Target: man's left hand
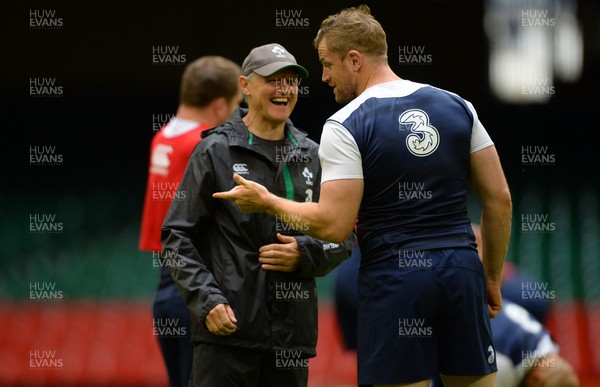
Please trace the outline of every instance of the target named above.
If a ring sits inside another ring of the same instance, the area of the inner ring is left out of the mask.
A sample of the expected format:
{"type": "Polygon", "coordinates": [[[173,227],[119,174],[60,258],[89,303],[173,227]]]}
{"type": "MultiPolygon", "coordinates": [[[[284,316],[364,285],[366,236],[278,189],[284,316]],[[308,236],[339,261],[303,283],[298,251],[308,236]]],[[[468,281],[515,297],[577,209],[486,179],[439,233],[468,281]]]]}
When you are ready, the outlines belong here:
{"type": "Polygon", "coordinates": [[[261,264],[262,269],[267,270],[287,272],[294,272],[300,266],[301,258],[300,250],[297,241],[294,237],[283,235],[277,232],[277,237],[282,243],[271,244],[263,246],[259,249],[259,261],[261,264]]]}

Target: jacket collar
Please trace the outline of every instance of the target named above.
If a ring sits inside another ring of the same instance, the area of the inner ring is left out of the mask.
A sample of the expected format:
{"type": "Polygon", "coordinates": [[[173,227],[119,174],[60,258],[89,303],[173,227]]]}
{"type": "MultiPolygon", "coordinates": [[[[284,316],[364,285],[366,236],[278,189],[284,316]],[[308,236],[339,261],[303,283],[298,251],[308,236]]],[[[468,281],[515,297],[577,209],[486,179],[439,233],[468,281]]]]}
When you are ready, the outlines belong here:
{"type": "MultiPolygon", "coordinates": [[[[213,133],[221,133],[226,135],[230,146],[239,146],[251,149],[254,135],[249,130],[242,120],[249,110],[245,108],[238,108],[232,115],[229,120],[217,127],[208,131],[202,132],[202,139],[213,133]]],[[[285,141],[288,142],[294,146],[302,148],[308,148],[307,134],[299,129],[295,128],[291,120],[287,119],[285,127],[285,141]]]]}

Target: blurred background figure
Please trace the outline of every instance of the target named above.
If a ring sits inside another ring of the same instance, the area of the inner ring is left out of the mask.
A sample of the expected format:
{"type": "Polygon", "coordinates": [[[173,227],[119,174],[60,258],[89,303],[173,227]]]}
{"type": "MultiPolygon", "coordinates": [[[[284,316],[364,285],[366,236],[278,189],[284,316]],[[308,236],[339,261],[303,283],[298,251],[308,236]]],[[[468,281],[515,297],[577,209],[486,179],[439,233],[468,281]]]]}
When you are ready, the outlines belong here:
{"type": "Polygon", "coordinates": [[[186,306],[171,277],[168,267],[175,261],[162,253],[161,238],[161,227],[166,214],[173,200],[186,200],[186,192],[178,191],[178,187],[188,162],[189,157],[196,145],[201,140],[200,132],[217,126],[228,119],[241,102],[241,91],[239,86],[240,66],[230,60],[219,56],[204,56],[190,63],[183,72],[180,88],[180,102],[176,114],[152,139],[150,150],[150,162],[143,210],[139,243],[140,250],[153,252],[153,266],[160,268],[160,278],[153,306],[153,319],[154,332],[158,336],[162,353],[172,387],[187,386],[191,370],[193,350],[190,337],[190,320],[186,306]]]}
{"type": "Polygon", "coordinates": [[[507,299],[503,299],[503,311],[491,321],[496,349],[498,366],[497,383],[499,387],[535,387],[540,386],[551,387],[574,387],[579,386],[578,378],[570,364],[559,355],[559,349],[547,329],[524,308],[507,299]]]}
{"type": "Polygon", "coordinates": [[[487,0],[485,3],[484,24],[490,46],[489,63],[489,81],[494,94],[504,101],[517,104],[548,103],[551,97],[555,94],[556,80],[572,84],[581,77],[583,66],[583,39],[581,26],[577,19],[578,0],[537,0],[524,2],[520,0],[487,0]]]}

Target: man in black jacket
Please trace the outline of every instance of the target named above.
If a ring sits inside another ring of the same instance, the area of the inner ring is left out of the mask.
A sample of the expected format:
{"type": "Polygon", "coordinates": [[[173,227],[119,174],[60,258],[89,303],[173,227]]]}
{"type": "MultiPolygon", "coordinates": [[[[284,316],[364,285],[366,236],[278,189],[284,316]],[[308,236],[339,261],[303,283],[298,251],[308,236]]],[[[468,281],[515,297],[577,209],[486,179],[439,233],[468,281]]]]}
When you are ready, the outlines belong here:
{"type": "Polygon", "coordinates": [[[280,44],[268,44],[253,49],[243,63],[240,83],[249,109],[240,109],[224,124],[203,134],[203,138],[192,154],[179,188],[183,200],[172,203],[163,225],[162,241],[165,254],[174,258],[174,263],[168,266],[190,312],[192,320],[192,340],[195,344],[191,386],[306,386],[308,378],[308,359],[316,355],[318,301],[314,277],[325,275],[349,256],[353,243],[353,236],[342,244],[329,243],[306,236],[294,230],[302,230],[302,224],[289,225],[294,221],[263,214],[246,214],[232,202],[213,199],[213,192],[229,190],[236,185],[232,177],[234,172],[259,182],[280,196],[297,201],[318,201],[321,170],[318,155],[318,145],[293,125],[289,118],[297,101],[299,79],[309,75],[280,44]]]}

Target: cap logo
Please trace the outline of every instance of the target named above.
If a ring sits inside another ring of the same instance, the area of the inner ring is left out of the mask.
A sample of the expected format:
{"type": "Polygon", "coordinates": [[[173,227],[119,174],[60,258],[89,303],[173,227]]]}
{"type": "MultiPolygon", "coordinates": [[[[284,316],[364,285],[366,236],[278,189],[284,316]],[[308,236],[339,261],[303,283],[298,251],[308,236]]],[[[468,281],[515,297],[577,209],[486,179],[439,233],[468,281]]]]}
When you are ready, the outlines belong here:
{"type": "Polygon", "coordinates": [[[271,51],[275,54],[277,58],[286,58],[286,54],[285,56],[286,51],[282,48],[278,46],[275,46],[271,51]]]}

